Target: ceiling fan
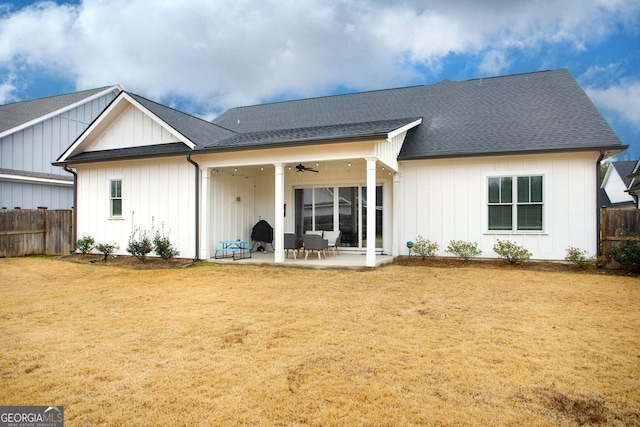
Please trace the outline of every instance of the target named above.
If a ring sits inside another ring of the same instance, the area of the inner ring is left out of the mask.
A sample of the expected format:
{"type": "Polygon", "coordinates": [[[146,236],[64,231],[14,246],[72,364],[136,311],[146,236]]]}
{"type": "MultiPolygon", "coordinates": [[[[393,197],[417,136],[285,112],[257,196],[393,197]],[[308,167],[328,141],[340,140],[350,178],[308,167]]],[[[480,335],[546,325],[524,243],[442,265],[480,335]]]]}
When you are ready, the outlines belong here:
{"type": "Polygon", "coordinates": [[[319,171],[314,169],[310,167],[306,167],[300,163],[296,166],[297,172],[303,172],[308,171],[318,173],[319,171]]]}

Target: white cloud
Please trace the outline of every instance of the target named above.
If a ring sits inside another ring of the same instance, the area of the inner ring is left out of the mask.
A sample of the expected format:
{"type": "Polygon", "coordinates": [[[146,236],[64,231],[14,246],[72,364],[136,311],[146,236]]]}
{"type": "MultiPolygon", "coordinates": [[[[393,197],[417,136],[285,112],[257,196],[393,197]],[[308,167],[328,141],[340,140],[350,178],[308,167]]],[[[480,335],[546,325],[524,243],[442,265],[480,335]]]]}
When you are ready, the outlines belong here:
{"type": "Polygon", "coordinates": [[[131,0],[86,0],[78,6],[45,2],[17,11],[0,14],[0,69],[38,68],[53,73],[66,75],[76,82],[79,89],[119,83],[126,89],[161,101],[175,97],[192,99],[214,112],[232,106],[259,102],[285,94],[312,96],[337,86],[364,89],[403,85],[416,79],[416,67],[428,67],[436,77],[444,58],[451,54],[469,54],[484,58],[477,70],[483,74],[498,74],[510,64],[509,51],[548,42],[568,43],[578,50],[613,31],[614,23],[640,8],[636,0],[565,0],[551,5],[530,0],[432,1],[425,7],[421,1],[296,0],[230,1],[193,0],[186,2],[131,0]]]}
{"type": "Polygon", "coordinates": [[[624,81],[618,85],[609,87],[604,89],[594,88],[588,88],[586,91],[596,105],[601,109],[610,111],[616,115],[619,119],[628,123],[636,128],[640,129],[640,81],[624,81]]]}

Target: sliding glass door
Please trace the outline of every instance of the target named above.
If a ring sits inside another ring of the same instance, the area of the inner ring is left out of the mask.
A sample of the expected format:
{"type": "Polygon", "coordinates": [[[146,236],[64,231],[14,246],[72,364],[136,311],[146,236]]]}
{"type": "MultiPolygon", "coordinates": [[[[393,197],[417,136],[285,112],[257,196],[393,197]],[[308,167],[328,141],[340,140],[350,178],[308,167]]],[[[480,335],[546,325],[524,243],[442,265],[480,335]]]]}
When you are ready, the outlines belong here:
{"type": "MultiPolygon", "coordinates": [[[[311,230],[342,230],[341,243],[343,247],[366,248],[366,225],[367,211],[366,186],[349,186],[331,187],[320,187],[299,188],[295,189],[294,201],[295,207],[295,232],[299,235],[311,230]]],[[[382,248],[383,186],[379,185],[376,189],[375,211],[376,219],[376,248],[382,248]]]]}

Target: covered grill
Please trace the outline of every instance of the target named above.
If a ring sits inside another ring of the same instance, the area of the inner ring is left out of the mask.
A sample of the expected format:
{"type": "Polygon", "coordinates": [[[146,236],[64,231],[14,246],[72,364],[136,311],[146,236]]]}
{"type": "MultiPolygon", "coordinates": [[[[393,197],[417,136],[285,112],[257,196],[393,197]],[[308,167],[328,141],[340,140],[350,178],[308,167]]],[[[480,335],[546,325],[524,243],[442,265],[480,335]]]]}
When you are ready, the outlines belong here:
{"type": "Polygon", "coordinates": [[[260,220],[259,222],[255,224],[252,230],[251,236],[251,240],[255,242],[253,246],[259,245],[257,250],[266,250],[266,244],[270,244],[273,251],[273,227],[271,227],[269,223],[264,220],[260,220]]]}

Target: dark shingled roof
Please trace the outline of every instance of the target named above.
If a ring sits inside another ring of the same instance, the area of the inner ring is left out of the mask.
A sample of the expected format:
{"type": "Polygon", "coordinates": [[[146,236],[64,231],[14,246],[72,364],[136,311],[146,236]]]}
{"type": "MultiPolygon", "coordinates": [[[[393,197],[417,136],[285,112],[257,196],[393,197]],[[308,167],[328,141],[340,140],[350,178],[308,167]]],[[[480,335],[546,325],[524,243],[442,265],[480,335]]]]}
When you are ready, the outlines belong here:
{"type": "Polygon", "coordinates": [[[171,155],[176,155],[187,154],[193,152],[186,145],[181,142],[171,143],[118,149],[95,151],[87,151],[70,157],[64,162],[55,162],[54,165],[60,166],[64,164],[91,163],[89,162],[117,159],[130,159],[159,157],[171,155]]]}
{"type": "Polygon", "coordinates": [[[50,97],[2,105],[0,105],[0,133],[18,126],[66,107],[107,89],[112,86],[105,86],[105,87],[87,90],[73,93],[50,97]]]}
{"type": "Polygon", "coordinates": [[[207,121],[165,106],[149,100],[138,95],[127,93],[134,99],[174,129],[186,137],[198,147],[196,148],[201,148],[210,143],[231,137],[235,133],[207,121]]]}
{"type": "MultiPolygon", "coordinates": [[[[398,160],[542,152],[617,149],[625,148],[618,137],[568,71],[562,69],[457,82],[445,80],[435,84],[314,98],[234,108],[227,111],[212,122],[205,121],[130,93],[136,100],[196,145],[196,151],[234,151],[273,146],[314,144],[383,135],[422,117],[422,124],[408,131],[398,160]]],[[[116,159],[123,155],[139,157],[180,153],[186,148],[156,146],[80,154],[71,158],[67,162],[116,159]]]]}
{"type": "Polygon", "coordinates": [[[329,141],[378,136],[385,136],[392,131],[415,121],[420,118],[404,118],[406,119],[386,120],[371,122],[342,124],[290,129],[280,129],[258,132],[239,133],[230,138],[207,145],[205,149],[224,149],[233,150],[243,148],[251,148],[262,147],[266,145],[291,145],[291,144],[329,141]]]}
{"type": "Polygon", "coordinates": [[[326,126],[412,117],[423,117],[423,124],[409,131],[398,160],[454,156],[593,149],[621,146],[621,141],[568,71],[557,70],[457,82],[445,80],[436,84],[308,99],[230,109],[213,122],[219,125],[238,132],[261,132],[285,129],[326,126]]]}

